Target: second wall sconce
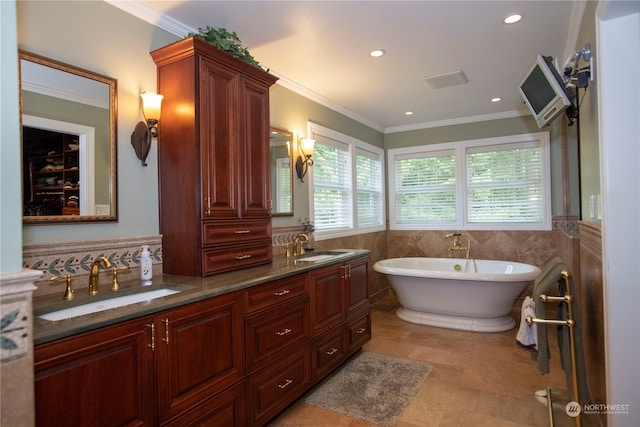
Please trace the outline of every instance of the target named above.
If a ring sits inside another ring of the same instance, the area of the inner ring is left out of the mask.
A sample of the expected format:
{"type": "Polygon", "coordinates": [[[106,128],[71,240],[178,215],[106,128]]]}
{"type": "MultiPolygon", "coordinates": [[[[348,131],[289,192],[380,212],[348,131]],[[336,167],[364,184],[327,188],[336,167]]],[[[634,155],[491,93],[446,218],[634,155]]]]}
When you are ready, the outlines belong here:
{"type": "Polygon", "coordinates": [[[308,167],[313,165],[313,161],[312,157],[315,140],[311,139],[304,139],[300,136],[298,143],[298,148],[302,155],[298,155],[295,166],[297,175],[301,182],[304,182],[303,178],[308,173],[308,167]]]}
{"type": "Polygon", "coordinates": [[[141,161],[143,166],[147,166],[146,159],[150,150],[152,138],[157,138],[158,134],[158,127],[157,127],[161,112],[161,106],[163,95],[149,92],[144,92],[140,95],[142,99],[142,108],[146,123],[141,121],[137,124],[131,136],[131,143],[137,156],[141,161]]]}

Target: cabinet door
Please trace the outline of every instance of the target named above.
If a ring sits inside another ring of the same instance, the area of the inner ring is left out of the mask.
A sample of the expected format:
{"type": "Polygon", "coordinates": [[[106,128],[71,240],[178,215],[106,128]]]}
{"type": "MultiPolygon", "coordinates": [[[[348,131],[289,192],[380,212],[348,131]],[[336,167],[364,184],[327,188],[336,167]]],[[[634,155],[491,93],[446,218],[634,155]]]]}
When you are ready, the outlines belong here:
{"type": "Polygon", "coordinates": [[[343,265],[337,264],[325,267],[315,270],[310,273],[310,314],[312,329],[312,335],[315,336],[339,324],[345,317],[345,295],[344,288],[345,284],[344,273],[345,270],[343,265]]]}
{"type": "MultiPolygon", "coordinates": [[[[238,78],[237,74],[219,65],[202,58],[200,63],[199,122],[201,161],[203,218],[238,218],[239,211],[238,202],[239,180],[238,160],[239,154],[236,110],[238,78]]],[[[183,191],[191,191],[186,187],[183,191]]],[[[179,180],[179,173],[175,178],[179,180]]]]}
{"type": "Polygon", "coordinates": [[[188,410],[225,388],[242,379],[244,375],[243,358],[243,327],[241,300],[241,294],[236,292],[185,306],[156,315],[156,360],[158,395],[158,412],[161,423],[188,410]]]}
{"type": "Polygon", "coordinates": [[[269,118],[269,89],[264,84],[260,84],[248,79],[240,78],[239,133],[241,186],[240,195],[240,217],[265,218],[270,217],[270,159],[269,136],[270,127],[269,118]]]}
{"type": "Polygon", "coordinates": [[[347,268],[347,279],[349,283],[347,287],[347,316],[349,316],[365,307],[369,306],[370,302],[369,277],[369,265],[368,258],[361,258],[349,262],[347,268]]]}
{"type": "Polygon", "coordinates": [[[146,317],[37,346],[34,353],[36,425],[41,426],[155,426],[155,408],[153,370],[153,353],[151,349],[151,317],[146,317]]]}

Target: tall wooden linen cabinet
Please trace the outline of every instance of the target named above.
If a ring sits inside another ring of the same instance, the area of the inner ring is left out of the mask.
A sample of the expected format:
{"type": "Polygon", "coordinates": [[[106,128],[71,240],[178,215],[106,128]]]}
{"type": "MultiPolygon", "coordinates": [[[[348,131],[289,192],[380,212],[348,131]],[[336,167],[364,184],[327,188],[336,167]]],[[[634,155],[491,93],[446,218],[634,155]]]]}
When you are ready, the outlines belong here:
{"type": "Polygon", "coordinates": [[[160,228],[163,239],[163,269],[165,273],[193,276],[203,276],[271,262],[272,258],[269,153],[269,88],[277,78],[197,38],[191,37],[151,52],[158,69],[158,90],[164,97],[159,125],[158,150],[159,180],[160,228]]]}

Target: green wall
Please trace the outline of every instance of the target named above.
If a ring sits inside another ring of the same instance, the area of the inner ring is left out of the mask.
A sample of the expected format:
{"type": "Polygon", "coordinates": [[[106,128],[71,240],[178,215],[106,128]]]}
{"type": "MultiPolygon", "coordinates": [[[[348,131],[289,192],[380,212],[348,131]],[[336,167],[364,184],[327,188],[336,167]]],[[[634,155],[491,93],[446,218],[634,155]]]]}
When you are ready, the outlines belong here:
{"type": "MultiPolygon", "coordinates": [[[[590,200],[592,196],[599,197],[601,193],[600,186],[600,166],[599,143],[597,82],[598,70],[594,70],[595,82],[589,82],[589,87],[586,91],[582,89],[579,90],[580,114],[579,120],[580,136],[580,171],[582,214],[582,219],[589,222],[600,223],[598,216],[591,217],[590,210],[590,200]]],[[[586,2],[583,20],[578,37],[576,50],[584,49],[585,43],[590,43],[594,58],[599,54],[596,43],[595,14],[598,2],[586,2]]],[[[588,64],[581,59],[578,66],[582,67],[588,64]]]]}
{"type": "Polygon", "coordinates": [[[0,1],[0,72],[2,76],[0,80],[0,112],[1,126],[0,131],[0,274],[18,273],[22,268],[22,237],[21,232],[22,216],[21,187],[15,184],[21,181],[21,161],[19,115],[18,68],[16,38],[16,6],[14,1],[0,1]]]}

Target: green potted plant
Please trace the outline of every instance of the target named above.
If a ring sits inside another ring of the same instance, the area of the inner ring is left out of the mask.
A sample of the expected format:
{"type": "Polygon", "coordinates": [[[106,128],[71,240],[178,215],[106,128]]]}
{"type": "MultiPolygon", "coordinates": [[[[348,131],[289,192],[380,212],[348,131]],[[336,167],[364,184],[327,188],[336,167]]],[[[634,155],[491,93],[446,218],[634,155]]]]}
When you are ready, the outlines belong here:
{"type": "Polygon", "coordinates": [[[199,28],[197,33],[189,33],[186,37],[196,37],[201,39],[230,54],[234,57],[242,60],[254,66],[262,69],[261,65],[253,57],[246,48],[242,46],[242,43],[235,31],[231,32],[224,28],[212,28],[208,26],[205,28],[199,28]]]}

